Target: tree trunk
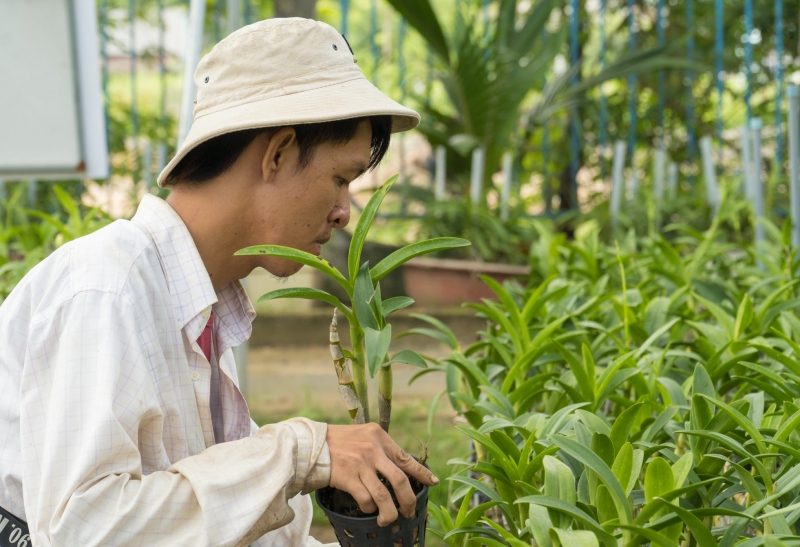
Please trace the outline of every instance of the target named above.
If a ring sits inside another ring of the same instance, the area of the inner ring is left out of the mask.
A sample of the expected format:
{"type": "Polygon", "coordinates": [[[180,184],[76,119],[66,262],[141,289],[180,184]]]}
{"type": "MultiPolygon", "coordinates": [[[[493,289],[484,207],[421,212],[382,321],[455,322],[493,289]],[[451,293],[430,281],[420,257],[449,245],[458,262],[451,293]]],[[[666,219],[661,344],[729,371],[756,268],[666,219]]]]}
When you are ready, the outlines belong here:
{"type": "Polygon", "coordinates": [[[274,0],[275,17],[299,17],[312,19],[316,19],[316,0],[274,0]]]}

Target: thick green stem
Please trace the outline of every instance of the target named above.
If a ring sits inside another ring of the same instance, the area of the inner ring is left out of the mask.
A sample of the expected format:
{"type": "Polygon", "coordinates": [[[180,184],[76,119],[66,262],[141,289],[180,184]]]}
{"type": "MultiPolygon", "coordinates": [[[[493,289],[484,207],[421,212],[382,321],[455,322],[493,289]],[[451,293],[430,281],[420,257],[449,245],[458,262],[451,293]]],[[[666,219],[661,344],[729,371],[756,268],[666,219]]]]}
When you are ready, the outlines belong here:
{"type": "Polygon", "coordinates": [[[365,424],[370,422],[369,401],[367,380],[366,373],[366,356],[364,348],[364,338],[359,325],[356,323],[350,325],[351,342],[353,354],[357,361],[353,363],[353,378],[356,392],[363,410],[365,424]]]}
{"type": "Polygon", "coordinates": [[[391,406],[393,386],[393,374],[391,365],[380,367],[379,376],[379,415],[380,425],[387,433],[389,429],[391,414],[391,406]]]}

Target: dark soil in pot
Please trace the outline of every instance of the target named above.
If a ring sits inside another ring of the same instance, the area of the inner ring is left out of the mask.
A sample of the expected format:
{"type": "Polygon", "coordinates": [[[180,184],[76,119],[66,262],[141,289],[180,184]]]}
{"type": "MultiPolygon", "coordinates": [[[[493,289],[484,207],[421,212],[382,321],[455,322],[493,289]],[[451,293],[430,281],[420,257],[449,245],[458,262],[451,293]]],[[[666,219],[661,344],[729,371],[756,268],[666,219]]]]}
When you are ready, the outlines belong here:
{"type": "MultiPolygon", "coordinates": [[[[332,525],[341,547],[424,547],[427,516],[428,487],[409,477],[412,489],[416,495],[416,516],[410,519],[400,515],[396,521],[384,527],[377,525],[378,513],[366,514],[360,510],[356,501],[348,493],[329,487],[317,490],[315,494],[318,505],[322,508],[332,525]]],[[[382,479],[392,495],[396,507],[397,504],[393,490],[386,480],[382,479]]]]}

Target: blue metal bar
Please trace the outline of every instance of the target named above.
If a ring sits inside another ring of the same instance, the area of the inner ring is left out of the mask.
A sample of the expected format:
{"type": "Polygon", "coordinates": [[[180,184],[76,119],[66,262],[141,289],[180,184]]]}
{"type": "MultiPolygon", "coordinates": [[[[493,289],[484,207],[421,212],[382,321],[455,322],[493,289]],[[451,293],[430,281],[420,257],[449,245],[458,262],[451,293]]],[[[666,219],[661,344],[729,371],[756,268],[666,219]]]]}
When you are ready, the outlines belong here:
{"type": "Polygon", "coordinates": [[[718,101],[716,108],[716,130],[718,143],[720,144],[719,149],[721,150],[723,123],[722,118],[723,86],[722,75],[723,69],[724,37],[723,0],[715,0],[715,76],[718,101]]]}
{"type": "MultiPolygon", "coordinates": [[[[665,133],[665,122],[664,118],[665,104],[665,79],[664,70],[659,70],[658,75],[658,127],[661,128],[663,140],[665,133]]],[[[664,15],[665,5],[664,7],[665,0],[658,0],[657,9],[657,16],[656,21],[658,45],[665,46],[665,26],[664,15]]]]}
{"type": "MultiPolygon", "coordinates": [[[[694,69],[690,68],[687,70],[688,92],[686,110],[686,119],[688,138],[688,158],[690,162],[694,160],[696,153],[695,115],[693,90],[695,79],[694,69]]],[[[695,61],[695,43],[694,4],[694,0],[686,0],[686,11],[687,31],[689,35],[688,46],[688,59],[691,63],[695,61]]],[[[693,176],[690,176],[690,180],[693,180],[693,176]]]]}
{"type": "MultiPolygon", "coordinates": [[[[635,155],[637,136],[637,125],[638,123],[637,110],[638,97],[637,92],[637,80],[635,74],[630,74],[628,78],[629,98],[629,139],[628,146],[630,153],[632,167],[633,166],[635,155]]],[[[628,0],[628,19],[629,41],[629,49],[632,54],[636,51],[635,6],[635,0],[628,0]]]]}
{"type": "MultiPolygon", "coordinates": [[[[601,0],[600,9],[600,57],[599,62],[601,71],[606,68],[606,53],[607,49],[606,30],[607,0],[601,0]]],[[[599,143],[600,147],[604,152],[607,142],[607,124],[608,112],[607,97],[600,87],[600,94],[599,131],[599,143]]],[[[603,174],[603,178],[605,178],[605,162],[601,162],[601,167],[603,174]]]]}
{"type": "Polygon", "coordinates": [[[222,15],[222,2],[225,0],[214,0],[213,25],[213,30],[214,42],[217,43],[221,40],[221,29],[222,25],[221,21],[222,15]]]}
{"type": "Polygon", "coordinates": [[[775,0],[775,28],[776,44],[777,66],[777,81],[775,126],[777,131],[776,141],[776,158],[779,170],[783,168],[784,158],[783,105],[784,78],[783,61],[784,48],[783,25],[783,0],[775,0]]]}
{"type": "Polygon", "coordinates": [[[340,0],[341,10],[341,34],[347,36],[348,32],[348,20],[349,4],[349,0],[340,0]]]}
{"type": "Polygon", "coordinates": [[[380,63],[380,51],[378,47],[376,39],[378,32],[377,0],[371,0],[370,15],[370,49],[372,57],[372,70],[371,79],[373,84],[376,84],[378,68],[380,63]]]}
{"type": "Polygon", "coordinates": [[[244,0],[244,7],[243,14],[244,24],[247,25],[251,24],[252,20],[252,13],[251,0],[244,0]]]}
{"type": "Polygon", "coordinates": [[[752,87],[753,81],[752,74],[753,48],[751,40],[753,31],[753,7],[752,0],[745,0],[745,40],[745,70],[747,81],[747,86],[745,96],[748,124],[753,116],[751,101],[752,99],[752,87]]]}
{"type": "MultiPolygon", "coordinates": [[[[579,169],[579,162],[580,146],[579,133],[580,129],[578,117],[577,109],[573,108],[570,115],[571,119],[570,144],[571,151],[570,166],[571,207],[578,209],[577,196],[577,173],[579,169]]],[[[570,24],[570,57],[571,65],[575,66],[579,61],[579,0],[571,0],[572,10],[570,24]]],[[[571,85],[577,85],[579,79],[577,73],[571,78],[571,85]]]]}

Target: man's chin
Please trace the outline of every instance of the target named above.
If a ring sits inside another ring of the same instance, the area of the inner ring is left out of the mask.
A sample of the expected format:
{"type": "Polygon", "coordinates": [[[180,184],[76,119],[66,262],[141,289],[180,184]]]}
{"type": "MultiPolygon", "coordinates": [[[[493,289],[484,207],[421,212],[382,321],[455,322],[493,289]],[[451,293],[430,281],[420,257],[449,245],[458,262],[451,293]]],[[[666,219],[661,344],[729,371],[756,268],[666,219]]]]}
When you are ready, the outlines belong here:
{"type": "Polygon", "coordinates": [[[280,278],[287,278],[296,274],[303,266],[303,264],[290,260],[277,258],[267,258],[259,265],[274,276],[280,278]]]}

